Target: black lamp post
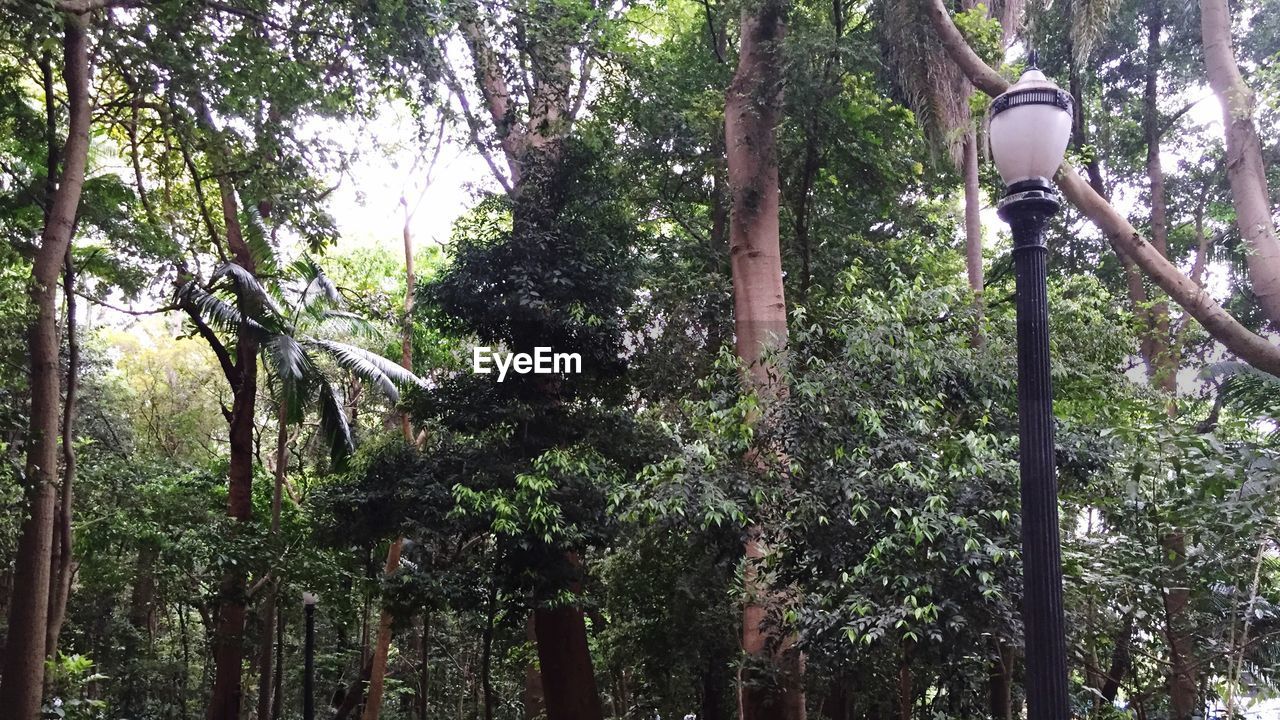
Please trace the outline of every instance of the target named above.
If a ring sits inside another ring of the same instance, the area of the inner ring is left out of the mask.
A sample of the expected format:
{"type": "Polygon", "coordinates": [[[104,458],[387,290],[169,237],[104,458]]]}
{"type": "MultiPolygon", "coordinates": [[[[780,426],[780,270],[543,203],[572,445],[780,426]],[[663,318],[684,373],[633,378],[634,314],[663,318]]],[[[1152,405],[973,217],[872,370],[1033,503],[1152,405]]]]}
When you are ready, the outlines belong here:
{"type": "Polygon", "coordinates": [[[992,102],[990,113],[990,141],[994,161],[1008,189],[998,208],[998,215],[1012,227],[1016,290],[1022,541],[1024,572],[1023,613],[1028,720],[1066,720],[1070,717],[1068,693],[1054,443],[1048,317],[1045,227],[1061,205],[1049,179],[1060,166],[1072,129],[1072,98],[1047,79],[1036,67],[1034,52],[1029,66],[1019,81],[992,102]]]}
{"type": "Polygon", "coordinates": [[[302,594],[305,616],[304,665],[303,698],[303,720],[314,720],[315,716],[314,693],[314,652],[315,612],[318,596],[310,591],[302,594]]]}

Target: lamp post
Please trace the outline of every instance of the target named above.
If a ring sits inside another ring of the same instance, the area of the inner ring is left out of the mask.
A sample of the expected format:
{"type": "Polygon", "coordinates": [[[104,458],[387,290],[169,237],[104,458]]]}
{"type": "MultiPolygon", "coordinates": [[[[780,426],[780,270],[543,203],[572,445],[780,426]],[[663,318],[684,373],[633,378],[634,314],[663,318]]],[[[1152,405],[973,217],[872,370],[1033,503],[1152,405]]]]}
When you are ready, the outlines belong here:
{"type": "Polygon", "coordinates": [[[1039,72],[1033,52],[1028,67],[1018,82],[993,101],[990,111],[990,142],[994,161],[1008,191],[998,205],[998,214],[1012,229],[1016,286],[1018,379],[1022,537],[1024,576],[1023,607],[1028,720],[1069,720],[1069,708],[1054,448],[1048,317],[1045,232],[1048,221],[1058,210],[1061,203],[1049,180],[1061,164],[1071,133],[1073,99],[1039,72]]]}
{"type": "Polygon", "coordinates": [[[315,716],[314,695],[314,650],[315,612],[318,596],[311,592],[303,592],[302,596],[305,615],[304,666],[303,697],[303,720],[314,720],[315,716]]]}

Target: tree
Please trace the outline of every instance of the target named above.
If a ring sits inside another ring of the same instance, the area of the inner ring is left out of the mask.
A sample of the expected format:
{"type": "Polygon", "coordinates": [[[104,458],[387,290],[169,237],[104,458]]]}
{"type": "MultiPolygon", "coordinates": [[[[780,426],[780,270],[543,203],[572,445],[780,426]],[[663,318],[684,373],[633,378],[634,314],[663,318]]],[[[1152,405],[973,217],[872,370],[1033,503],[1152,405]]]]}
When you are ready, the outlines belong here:
{"type": "Polygon", "coordinates": [[[14,577],[14,596],[9,609],[9,629],[3,673],[0,677],[0,704],[17,718],[28,720],[39,715],[44,675],[46,632],[50,600],[52,548],[57,487],[60,392],[59,353],[56,301],[58,277],[74,233],[88,155],[90,114],[87,17],[70,15],[64,20],[63,73],[68,95],[69,127],[61,153],[61,172],[33,268],[29,290],[36,313],[28,331],[31,368],[30,443],[25,470],[29,511],[18,547],[14,577]]]}

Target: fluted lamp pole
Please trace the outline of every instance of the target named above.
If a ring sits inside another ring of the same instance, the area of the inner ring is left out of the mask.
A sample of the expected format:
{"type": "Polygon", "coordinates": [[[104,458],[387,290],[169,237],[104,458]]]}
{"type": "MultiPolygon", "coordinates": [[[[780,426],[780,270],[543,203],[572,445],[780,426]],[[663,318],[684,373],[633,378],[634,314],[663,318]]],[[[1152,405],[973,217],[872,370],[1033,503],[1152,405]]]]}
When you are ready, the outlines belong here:
{"type": "Polygon", "coordinates": [[[1061,206],[1050,180],[1060,165],[1070,138],[1072,121],[1072,97],[1043,76],[1032,53],[1028,68],[1017,82],[993,101],[990,110],[990,141],[993,160],[1008,190],[998,206],[999,217],[1009,224],[1013,235],[1016,289],[1022,543],[1024,572],[1023,613],[1028,720],[1068,720],[1070,716],[1066,657],[1050,367],[1045,231],[1048,222],[1061,206]]]}

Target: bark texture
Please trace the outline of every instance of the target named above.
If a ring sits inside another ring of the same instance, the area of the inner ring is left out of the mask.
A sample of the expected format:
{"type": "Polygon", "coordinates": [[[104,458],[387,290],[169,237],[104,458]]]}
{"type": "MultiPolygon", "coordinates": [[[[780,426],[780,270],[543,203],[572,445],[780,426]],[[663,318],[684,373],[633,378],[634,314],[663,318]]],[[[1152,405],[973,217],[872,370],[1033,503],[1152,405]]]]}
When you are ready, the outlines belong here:
{"type": "Polygon", "coordinates": [[[1201,31],[1206,70],[1210,85],[1222,105],[1226,146],[1226,168],[1239,230],[1248,246],[1247,261],[1252,290],[1260,306],[1273,325],[1280,326],[1280,248],[1271,214],[1266,169],[1262,156],[1262,148],[1254,118],[1255,100],[1253,91],[1244,81],[1236,61],[1231,39],[1231,19],[1226,0],[1201,0],[1201,31]]]}
{"type": "MultiPolygon", "coordinates": [[[[741,20],[738,66],[725,98],[725,135],[731,208],[729,237],[737,355],[748,369],[749,378],[765,404],[784,390],[769,353],[784,349],[787,331],[779,236],[779,174],[776,138],[782,95],[781,43],[785,34],[785,0],[767,0],[744,11],[741,20]]],[[[798,720],[805,717],[802,657],[784,628],[770,618],[770,608],[783,601],[780,594],[760,583],[758,568],[768,550],[762,526],[749,527],[744,540],[746,597],[743,609],[742,648],[746,658],[738,686],[741,720],[798,720]]]]}
{"type": "Polygon", "coordinates": [[[57,325],[57,294],[59,275],[72,237],[85,176],[89,144],[90,113],[87,20],[81,15],[66,18],[64,36],[64,76],[68,93],[69,124],[60,179],[35,258],[29,293],[36,314],[29,328],[31,410],[25,471],[28,515],[22,526],[15,559],[13,595],[9,610],[7,643],[0,685],[0,709],[16,720],[33,720],[39,716],[44,678],[54,516],[56,512],[60,390],[59,361],[60,340],[57,325]]]}

